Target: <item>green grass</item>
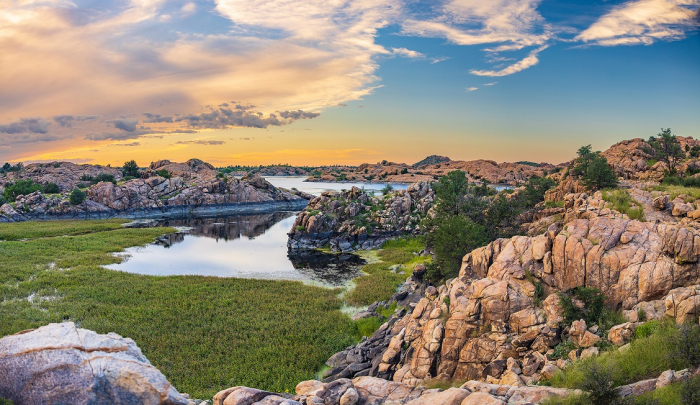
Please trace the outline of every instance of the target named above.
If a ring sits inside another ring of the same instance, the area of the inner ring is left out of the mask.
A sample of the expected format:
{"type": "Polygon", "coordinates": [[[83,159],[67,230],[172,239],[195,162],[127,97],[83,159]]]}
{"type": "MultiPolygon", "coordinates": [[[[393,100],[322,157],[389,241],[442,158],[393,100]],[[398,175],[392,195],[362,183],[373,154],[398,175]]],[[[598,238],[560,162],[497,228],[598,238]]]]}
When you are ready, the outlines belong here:
{"type": "Polygon", "coordinates": [[[110,253],[120,251],[127,247],[150,243],[155,237],[173,230],[166,228],[122,229],[119,221],[53,221],[0,224],[0,234],[6,241],[0,244],[0,337],[49,323],[70,320],[82,327],[102,333],[113,332],[134,339],[151,362],[160,369],[179,391],[189,393],[195,398],[210,398],[220,389],[240,385],[275,391],[292,390],[299,381],[311,379],[329,356],[353,343],[358,327],[340,311],[342,302],[337,298],[338,291],[310,286],[295,282],[188,276],[159,277],[138,275],[104,269],[101,265],[118,262],[110,253]],[[39,238],[26,241],[16,241],[26,237],[39,238]],[[26,298],[33,294],[33,303],[26,298]]]}
{"type": "Polygon", "coordinates": [[[418,252],[425,248],[425,244],[421,238],[410,237],[387,241],[377,254],[380,261],[367,264],[361,269],[366,274],[354,280],[356,286],[344,296],[349,305],[360,306],[370,305],[375,302],[389,299],[397,290],[400,285],[412,274],[413,268],[416,264],[429,262],[430,258],[417,256],[412,252],[418,252]],[[402,264],[405,275],[392,272],[389,267],[396,264],[402,264]]]}
{"type": "Polygon", "coordinates": [[[357,332],[356,335],[357,340],[361,340],[362,337],[368,337],[372,335],[384,322],[380,318],[376,317],[369,317],[367,318],[363,318],[356,321],[357,332]]]}
{"type": "MultiPolygon", "coordinates": [[[[644,405],[648,404],[665,405],[675,405],[683,403],[681,395],[685,382],[677,382],[645,394],[636,397],[633,403],[635,405],[644,405]]],[[[700,377],[695,376],[690,383],[695,389],[700,382],[700,377]]]]}
{"type": "Polygon", "coordinates": [[[556,374],[551,380],[551,384],[557,387],[578,388],[583,381],[586,368],[593,362],[605,367],[609,367],[614,370],[613,379],[615,386],[623,385],[649,378],[656,377],[662,372],[669,369],[683,369],[683,365],[669,354],[673,351],[674,339],[677,328],[670,320],[659,325],[655,332],[649,336],[637,339],[632,342],[627,350],[621,352],[615,348],[603,352],[598,356],[575,362],[564,370],[556,374]]]}
{"type": "Polygon", "coordinates": [[[680,195],[684,195],[688,196],[685,202],[693,202],[698,199],[700,199],[700,188],[694,187],[688,187],[677,185],[658,185],[651,188],[652,191],[664,192],[670,194],[671,201],[680,195]]]}
{"type": "Polygon", "coordinates": [[[612,209],[624,214],[627,214],[630,219],[637,220],[644,222],[645,220],[644,212],[642,204],[632,198],[627,190],[617,188],[619,189],[608,189],[602,190],[603,199],[611,204],[612,209]]]}
{"type": "Polygon", "coordinates": [[[559,200],[557,201],[546,201],[545,204],[545,208],[563,208],[565,203],[563,200],[559,200]]]}

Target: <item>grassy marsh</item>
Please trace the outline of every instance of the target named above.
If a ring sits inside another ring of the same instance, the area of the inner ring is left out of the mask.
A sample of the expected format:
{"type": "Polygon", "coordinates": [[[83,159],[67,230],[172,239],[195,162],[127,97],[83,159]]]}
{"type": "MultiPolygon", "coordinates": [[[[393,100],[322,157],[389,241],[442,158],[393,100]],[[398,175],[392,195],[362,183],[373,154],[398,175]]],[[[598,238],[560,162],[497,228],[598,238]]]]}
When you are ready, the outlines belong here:
{"type": "Polygon", "coordinates": [[[243,385],[276,391],[292,390],[299,381],[310,379],[330,355],[354,342],[357,326],[340,311],[342,302],[337,297],[339,291],[315,287],[296,282],[191,276],[152,277],[108,270],[100,266],[121,260],[111,254],[127,247],[148,244],[160,235],[173,230],[168,228],[123,229],[120,220],[96,221],[55,221],[0,224],[0,337],[53,322],[72,320],[82,327],[102,333],[114,332],[134,339],[152,363],[164,373],[177,389],[198,398],[211,398],[218,390],[236,385],[243,385]]]}

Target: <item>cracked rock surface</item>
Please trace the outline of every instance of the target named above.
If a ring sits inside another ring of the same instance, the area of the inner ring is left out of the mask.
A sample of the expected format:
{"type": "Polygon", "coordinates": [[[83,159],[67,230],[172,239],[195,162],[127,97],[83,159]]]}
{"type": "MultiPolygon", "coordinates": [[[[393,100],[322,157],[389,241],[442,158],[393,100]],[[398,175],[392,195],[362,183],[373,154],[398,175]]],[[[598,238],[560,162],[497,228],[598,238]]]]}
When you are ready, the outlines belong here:
{"type": "Polygon", "coordinates": [[[114,404],[129,405],[146,404],[185,405],[189,402],[170,384],[162,373],[150,363],[132,339],[124,338],[114,333],[103,335],[89,330],[78,328],[72,321],[58,324],[50,324],[37,329],[23,332],[0,339],[0,397],[12,400],[16,404],[40,404],[44,405],[59,404],[114,404]]]}

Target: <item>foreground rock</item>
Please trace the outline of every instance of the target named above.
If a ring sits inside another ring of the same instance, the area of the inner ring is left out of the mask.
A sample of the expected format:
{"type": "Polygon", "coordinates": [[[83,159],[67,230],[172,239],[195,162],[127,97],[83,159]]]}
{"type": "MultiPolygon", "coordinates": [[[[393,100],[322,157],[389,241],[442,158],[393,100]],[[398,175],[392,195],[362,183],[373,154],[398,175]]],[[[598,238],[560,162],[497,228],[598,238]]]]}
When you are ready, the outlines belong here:
{"type": "Polygon", "coordinates": [[[557,396],[563,397],[575,392],[571,390],[547,387],[517,387],[469,381],[458,388],[443,389],[427,389],[423,387],[414,387],[373,377],[360,377],[353,379],[343,379],[325,384],[318,381],[303,381],[296,386],[296,395],[287,397],[277,394],[244,387],[235,387],[219,392],[214,398],[214,405],[294,405],[298,404],[315,405],[397,405],[401,404],[414,405],[496,405],[538,403],[546,399],[557,396]]]}
{"type": "Polygon", "coordinates": [[[52,324],[34,330],[23,332],[0,339],[0,398],[10,399],[16,404],[72,404],[175,405],[187,405],[188,401],[172,387],[163,374],[151,364],[132,340],[112,333],[101,335],[89,330],[77,328],[72,322],[52,324]]]}

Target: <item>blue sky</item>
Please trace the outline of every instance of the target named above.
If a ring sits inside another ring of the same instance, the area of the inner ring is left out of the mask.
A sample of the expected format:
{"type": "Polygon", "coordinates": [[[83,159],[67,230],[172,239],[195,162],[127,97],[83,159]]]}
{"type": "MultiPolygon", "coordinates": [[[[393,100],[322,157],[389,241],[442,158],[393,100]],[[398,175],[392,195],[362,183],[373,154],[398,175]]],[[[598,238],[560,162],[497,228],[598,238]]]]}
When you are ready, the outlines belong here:
{"type": "Polygon", "coordinates": [[[386,159],[411,162],[433,153],[460,159],[527,160],[557,162],[568,160],[579,146],[590,143],[598,150],[624,139],[654,135],[663,127],[671,127],[677,135],[700,137],[700,78],[699,0],[562,1],[544,0],[450,0],[436,1],[386,0],[200,0],[0,0],[0,64],[4,66],[0,81],[0,161],[40,161],[65,160],[115,164],[130,156],[142,161],[199,157],[217,164],[290,162],[295,164],[356,163],[386,159]]]}

